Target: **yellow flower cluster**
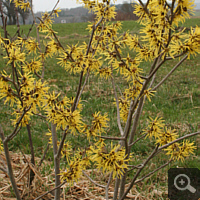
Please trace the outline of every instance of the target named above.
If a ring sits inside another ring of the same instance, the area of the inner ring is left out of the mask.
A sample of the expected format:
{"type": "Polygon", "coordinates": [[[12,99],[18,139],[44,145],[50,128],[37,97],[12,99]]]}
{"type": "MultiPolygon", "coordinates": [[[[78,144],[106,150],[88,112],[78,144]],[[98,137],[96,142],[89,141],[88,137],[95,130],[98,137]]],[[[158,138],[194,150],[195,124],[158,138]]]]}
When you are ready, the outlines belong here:
{"type": "Polygon", "coordinates": [[[20,8],[25,11],[31,8],[31,3],[30,5],[29,1],[26,0],[10,0],[10,2],[14,1],[12,2],[14,3],[16,8],[20,8]]]}
{"type": "Polygon", "coordinates": [[[127,160],[125,153],[125,149],[120,147],[120,145],[113,146],[112,142],[110,148],[110,152],[107,152],[106,145],[103,140],[99,140],[99,141],[95,143],[95,145],[90,147],[88,151],[89,157],[91,161],[95,163],[98,169],[102,169],[104,173],[105,172],[113,173],[113,178],[117,176],[120,178],[123,174],[125,169],[127,169],[127,163],[129,160],[128,158],[127,160]]]}
{"type": "Polygon", "coordinates": [[[85,130],[84,131],[86,135],[87,133],[87,137],[90,141],[91,136],[95,137],[101,135],[101,133],[103,133],[108,126],[108,124],[107,124],[109,120],[107,114],[103,115],[100,114],[100,112],[93,114],[93,118],[92,123],[90,127],[89,126],[85,126],[85,130]]]}
{"type": "Polygon", "coordinates": [[[183,141],[180,145],[179,143],[175,143],[168,147],[169,148],[167,148],[163,150],[168,152],[166,154],[171,156],[171,159],[184,161],[185,158],[192,154],[194,154],[194,150],[197,148],[194,144],[194,142],[190,142],[191,141],[187,140],[183,141]]]}
{"type": "Polygon", "coordinates": [[[77,3],[83,4],[85,8],[86,8],[91,11],[92,10],[96,16],[96,21],[100,20],[102,18],[103,21],[114,19],[116,14],[115,10],[115,6],[110,6],[111,0],[91,0],[77,0],[77,3]]]}
{"type": "Polygon", "coordinates": [[[65,171],[61,172],[61,181],[66,181],[71,184],[73,184],[74,181],[78,181],[78,180],[82,174],[82,171],[86,169],[86,168],[90,166],[90,159],[89,161],[88,157],[84,156],[85,154],[85,152],[77,151],[73,159],[72,157],[71,160],[67,163],[69,163],[69,167],[66,168],[65,171]]]}
{"type": "MultiPolygon", "coordinates": [[[[162,146],[174,141],[178,138],[178,135],[175,129],[167,128],[165,127],[164,120],[161,118],[156,117],[154,120],[151,118],[150,118],[148,127],[144,130],[144,133],[146,133],[148,137],[152,138],[153,137],[155,138],[156,142],[159,146],[162,146]]],[[[171,156],[171,159],[178,160],[180,159],[182,161],[191,154],[193,154],[195,149],[196,149],[196,146],[194,146],[194,142],[190,142],[189,140],[184,140],[181,145],[177,142],[174,143],[168,147],[163,150],[166,151],[166,154],[171,156]]]]}
{"type": "MultiPolygon", "coordinates": [[[[45,100],[44,101],[45,106],[44,109],[46,111],[47,115],[49,121],[55,123],[53,124],[57,124],[57,128],[63,127],[61,128],[65,129],[68,126],[71,131],[72,134],[76,134],[78,132],[80,133],[83,127],[83,122],[81,121],[80,108],[79,110],[71,111],[71,102],[73,102],[73,99],[68,99],[70,98],[64,97],[60,102],[58,99],[59,94],[57,95],[56,96],[54,92],[51,94],[49,94],[47,95],[45,100]]],[[[79,103],[79,108],[81,107],[79,103]]]]}
{"type": "Polygon", "coordinates": [[[67,47],[66,51],[61,51],[60,57],[57,59],[59,60],[58,64],[63,67],[64,67],[66,71],[71,73],[75,74],[79,73],[83,71],[84,73],[88,71],[86,70],[91,70],[89,71],[94,72],[100,68],[101,64],[101,63],[100,59],[97,59],[93,57],[92,53],[86,54],[87,48],[88,47],[84,44],[79,46],[77,45],[67,46],[67,47]]]}

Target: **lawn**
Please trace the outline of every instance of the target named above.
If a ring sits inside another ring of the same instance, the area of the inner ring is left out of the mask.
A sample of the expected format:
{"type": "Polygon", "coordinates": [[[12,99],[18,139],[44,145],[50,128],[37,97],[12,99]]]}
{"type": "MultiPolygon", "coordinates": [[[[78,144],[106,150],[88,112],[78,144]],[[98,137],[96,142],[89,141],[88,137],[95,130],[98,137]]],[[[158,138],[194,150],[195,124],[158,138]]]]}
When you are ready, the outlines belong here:
{"type": "MultiPolygon", "coordinates": [[[[163,117],[168,127],[177,129],[178,133],[182,135],[200,130],[200,62],[200,55],[185,61],[162,86],[157,91],[151,102],[146,102],[140,121],[140,125],[137,131],[139,133],[146,125],[146,120],[149,116],[153,118],[158,115],[163,117]]],[[[116,110],[113,104],[114,101],[112,85],[110,80],[98,79],[95,75],[91,75],[88,80],[86,87],[81,98],[83,102],[84,108],[82,112],[85,122],[89,122],[92,118],[92,114],[98,111],[107,112],[110,119],[109,131],[105,134],[118,136],[118,127],[116,121],[116,110]]],[[[59,67],[55,58],[46,60],[45,79],[56,93],[70,97],[74,96],[76,92],[79,79],[78,75],[68,75],[63,68],[59,67]]],[[[64,46],[89,41],[89,35],[86,29],[88,23],[74,23],[70,24],[54,24],[53,28],[58,34],[59,39],[64,46]]],[[[171,167],[196,167],[200,169],[200,137],[198,136],[190,139],[198,146],[194,156],[192,156],[183,162],[175,162],[166,168],[157,173],[145,182],[149,187],[153,185],[157,187],[166,188],[167,184],[166,180],[167,174],[167,170],[171,167]],[[161,177],[166,177],[163,181],[161,177]]],[[[31,128],[36,156],[41,157],[47,145],[48,138],[46,134],[50,125],[35,116],[31,122],[31,128]]],[[[10,150],[18,153],[21,148],[26,154],[30,154],[27,131],[24,127],[15,139],[10,143],[10,150]]],[[[0,100],[0,121],[6,134],[12,131],[10,118],[12,111],[7,109],[2,100],[0,100]]],[[[133,151],[137,158],[141,156],[143,158],[152,150],[153,146],[152,142],[147,139],[145,139],[133,147],[133,151]]],[[[71,142],[74,150],[81,147],[88,147],[88,142],[84,136],[77,135],[74,137],[68,136],[67,140],[71,142]]],[[[128,30],[133,34],[139,34],[140,25],[134,21],[124,21],[122,27],[121,34],[128,30]]],[[[160,81],[166,74],[177,62],[177,60],[173,60],[162,66],[157,76],[160,81]]],[[[162,154],[152,160],[149,165],[147,171],[155,168],[166,161],[169,158],[162,154]]],[[[188,27],[200,25],[200,20],[196,18],[186,20],[184,26],[188,27]]],[[[120,88],[124,88],[125,84],[118,75],[115,81],[120,88]]],[[[15,26],[8,26],[8,31],[12,37],[18,28],[15,26]]],[[[20,26],[23,31],[22,35],[29,33],[30,25],[20,26]]],[[[51,150],[49,150],[45,159],[49,161],[53,159],[51,150]]],[[[5,68],[5,62],[1,56],[0,71],[5,68]]],[[[144,63],[141,67],[145,70],[150,63],[144,63]]],[[[146,186],[142,184],[138,191],[145,190],[146,186]]],[[[36,38],[34,27],[31,36],[36,38]]],[[[45,36],[40,35],[41,39],[45,36]]],[[[0,34],[3,34],[2,29],[0,34]]]]}

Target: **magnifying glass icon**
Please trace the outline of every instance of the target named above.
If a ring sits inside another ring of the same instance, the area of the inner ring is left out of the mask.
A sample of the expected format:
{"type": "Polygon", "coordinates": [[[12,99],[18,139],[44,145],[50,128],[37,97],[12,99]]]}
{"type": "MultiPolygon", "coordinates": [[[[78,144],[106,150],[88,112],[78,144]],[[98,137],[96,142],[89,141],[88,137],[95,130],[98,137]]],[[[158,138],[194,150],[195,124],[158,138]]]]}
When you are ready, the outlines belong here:
{"type": "Polygon", "coordinates": [[[174,180],[174,184],[177,189],[183,191],[187,189],[188,190],[192,193],[195,193],[196,191],[196,189],[190,185],[190,178],[185,174],[180,174],[176,176],[174,180]],[[184,182],[185,177],[187,181],[187,183],[185,186],[185,180],[184,182]],[[183,185],[183,187],[178,186],[177,183],[179,183],[179,185],[183,185]],[[180,179],[180,180],[177,179],[181,178],[180,179]]]}

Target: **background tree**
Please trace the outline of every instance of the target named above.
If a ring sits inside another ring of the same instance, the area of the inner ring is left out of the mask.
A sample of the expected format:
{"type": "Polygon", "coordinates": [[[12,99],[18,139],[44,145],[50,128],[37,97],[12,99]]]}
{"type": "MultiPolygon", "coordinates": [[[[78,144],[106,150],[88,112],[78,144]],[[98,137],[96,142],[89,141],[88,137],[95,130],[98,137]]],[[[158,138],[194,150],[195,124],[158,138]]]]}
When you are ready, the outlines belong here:
{"type": "Polygon", "coordinates": [[[133,3],[123,2],[123,3],[119,9],[118,10],[116,15],[115,20],[136,20],[139,18],[132,12],[134,11],[134,7],[135,3],[133,3]]]}
{"type": "Polygon", "coordinates": [[[25,10],[19,7],[17,9],[15,6],[14,0],[10,1],[11,0],[1,0],[3,9],[3,13],[8,17],[8,24],[11,25],[15,25],[17,22],[17,13],[19,13],[22,19],[23,23],[24,25],[25,23],[25,21],[28,17],[30,13],[31,12],[27,9],[25,9],[25,10]]]}

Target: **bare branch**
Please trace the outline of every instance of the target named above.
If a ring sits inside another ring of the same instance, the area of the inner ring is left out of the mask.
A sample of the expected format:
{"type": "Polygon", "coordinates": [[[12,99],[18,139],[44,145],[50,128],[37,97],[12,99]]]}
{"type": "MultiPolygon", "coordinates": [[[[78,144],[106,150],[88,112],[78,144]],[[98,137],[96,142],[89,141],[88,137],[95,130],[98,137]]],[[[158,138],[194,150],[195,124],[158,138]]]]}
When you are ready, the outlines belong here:
{"type": "Polygon", "coordinates": [[[158,150],[158,146],[156,146],[156,147],[148,158],[144,161],[143,166],[144,167],[139,168],[136,173],[131,182],[129,186],[122,196],[119,200],[123,200],[131,189],[135,183],[136,178],[137,178],[142,170],[147,164],[154,156],[155,154],[158,150]]]}
{"type": "Polygon", "coordinates": [[[8,141],[6,141],[3,130],[1,124],[0,125],[0,136],[3,142],[3,145],[6,158],[7,164],[8,172],[12,186],[16,196],[17,200],[21,200],[21,197],[18,189],[17,186],[14,176],[12,167],[11,162],[10,156],[9,154],[8,141]]]}
{"type": "Polygon", "coordinates": [[[106,195],[105,193],[106,199],[107,200],[109,200],[108,192],[109,188],[109,186],[112,180],[113,172],[112,172],[109,177],[108,184],[107,182],[106,189],[106,193],[105,191],[106,195]]]}
{"type": "Polygon", "coordinates": [[[111,76],[111,77],[113,89],[114,91],[115,98],[117,109],[117,122],[118,126],[121,136],[124,136],[124,132],[122,128],[120,118],[119,103],[116,90],[115,84],[113,76],[113,72],[111,76]]]}
{"type": "Polygon", "coordinates": [[[82,171],[83,174],[94,184],[102,188],[106,188],[106,186],[99,184],[92,179],[91,180],[90,175],[89,177],[85,171],[82,171]]]}
{"type": "MultiPolygon", "coordinates": [[[[59,186],[60,184],[60,157],[56,156],[58,151],[57,144],[57,140],[58,142],[57,137],[56,128],[56,124],[51,123],[51,128],[52,138],[53,148],[54,160],[55,176],[55,187],[59,186]]],[[[57,200],[60,200],[60,188],[58,187],[55,192],[55,198],[53,199],[57,200]]]]}
{"type": "Polygon", "coordinates": [[[42,164],[42,162],[43,162],[48,151],[50,146],[50,144],[48,143],[43,155],[38,165],[38,169],[42,164]]]}
{"type": "Polygon", "coordinates": [[[129,146],[130,147],[134,145],[136,143],[147,135],[147,133],[146,133],[139,138],[127,146],[129,146]]]}
{"type": "Polygon", "coordinates": [[[121,137],[114,137],[100,136],[96,136],[102,138],[103,139],[116,140],[125,140],[127,138],[121,137]]]}
{"type": "Polygon", "coordinates": [[[63,181],[61,184],[56,187],[55,187],[51,190],[50,190],[47,192],[34,199],[34,200],[38,200],[42,198],[44,196],[59,188],[62,187],[66,182],[67,184],[67,181],[63,181]]]}
{"type": "Polygon", "coordinates": [[[14,130],[10,135],[5,138],[5,142],[9,142],[12,138],[16,136],[16,134],[20,131],[18,130],[17,130],[25,114],[30,110],[31,106],[30,105],[28,109],[24,109],[24,110],[21,116],[18,120],[17,122],[14,130]]]}
{"type": "Polygon", "coordinates": [[[174,67],[160,82],[161,83],[159,83],[152,89],[153,91],[157,90],[157,88],[161,86],[169,77],[183,62],[187,59],[188,55],[185,55],[174,67]]]}
{"type": "Polygon", "coordinates": [[[159,170],[163,168],[169,164],[171,161],[172,163],[172,159],[170,160],[166,163],[162,165],[156,169],[146,175],[139,179],[135,181],[135,185],[136,184],[142,181],[146,178],[153,174],[159,170]]]}

